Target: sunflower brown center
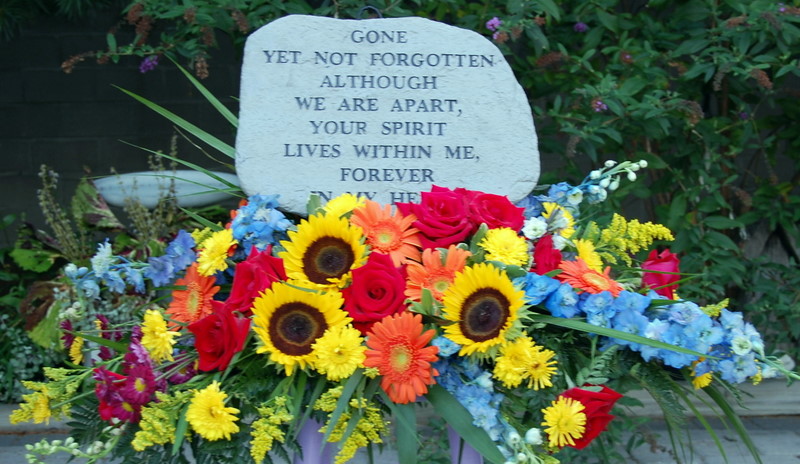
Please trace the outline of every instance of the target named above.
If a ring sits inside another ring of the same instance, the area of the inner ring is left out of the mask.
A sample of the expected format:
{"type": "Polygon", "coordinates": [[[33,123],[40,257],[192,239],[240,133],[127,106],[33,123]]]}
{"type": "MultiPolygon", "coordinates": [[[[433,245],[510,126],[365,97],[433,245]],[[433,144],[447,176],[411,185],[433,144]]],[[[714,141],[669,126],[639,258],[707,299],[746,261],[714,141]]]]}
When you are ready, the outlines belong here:
{"type": "Polygon", "coordinates": [[[302,356],[311,353],[312,349],[311,345],[324,333],[328,326],[322,313],[316,308],[301,302],[291,302],[277,308],[272,317],[272,322],[269,327],[270,340],[277,349],[290,356],[302,356]]]}
{"type": "Polygon", "coordinates": [[[354,252],[350,244],[340,238],[334,237],[326,236],[320,238],[310,245],[303,256],[303,267],[307,277],[312,282],[325,285],[330,284],[328,278],[339,278],[349,271],[355,260],[354,252]]]}
{"type": "Polygon", "coordinates": [[[497,337],[505,325],[510,313],[510,302],[499,290],[492,288],[480,288],[464,300],[460,329],[465,337],[476,342],[482,342],[497,337]]]}

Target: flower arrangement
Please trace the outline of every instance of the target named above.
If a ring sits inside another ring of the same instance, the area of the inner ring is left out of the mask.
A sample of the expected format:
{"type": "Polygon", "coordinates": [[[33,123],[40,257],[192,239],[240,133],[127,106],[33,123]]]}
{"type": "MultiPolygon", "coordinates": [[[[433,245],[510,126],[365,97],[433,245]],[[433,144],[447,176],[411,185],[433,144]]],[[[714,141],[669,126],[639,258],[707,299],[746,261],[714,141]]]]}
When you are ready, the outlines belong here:
{"type": "Polygon", "coordinates": [[[488,462],[556,463],[565,448],[584,449],[600,436],[613,419],[612,410],[631,384],[650,389],[665,408],[680,410],[679,399],[693,393],[675,379],[686,379],[717,402],[725,401],[714,388],[775,375],[780,366],[767,356],[759,333],[724,303],[703,307],[680,298],[679,259],[670,252],[650,248],[673,238],[666,227],[615,216],[608,223],[594,220],[581,209],[603,201],[625,176],[633,181],[646,162],[609,162],[576,186],[560,183],[515,205],[501,195],[435,186],[417,202],[384,205],[345,193],[324,204],[315,196],[309,201],[308,216],[295,225],[280,211],[278,195],[253,195],[242,202],[229,223],[176,233],[159,255],[136,261],[113,254],[108,242],[99,244],[90,268],[68,264],[63,272],[67,293],[77,307],[101,307],[93,302],[110,294],[132,294],[145,299],[134,320],[112,322],[102,314],[70,313],[61,321],[63,343],[73,362],[68,367],[46,369],[47,382],[26,382],[30,392],[10,420],[42,422],[63,415],[72,416],[73,436],[62,442],[44,442],[30,446],[29,462],[38,462],[38,456],[64,451],[93,462],[105,456],[148,462],[181,462],[189,452],[200,462],[269,462],[298,453],[312,463],[321,450],[303,447],[304,436],[315,434],[335,445],[335,463],[348,462],[360,448],[383,444],[393,433],[402,462],[416,462],[416,411],[430,408],[488,462]]]}

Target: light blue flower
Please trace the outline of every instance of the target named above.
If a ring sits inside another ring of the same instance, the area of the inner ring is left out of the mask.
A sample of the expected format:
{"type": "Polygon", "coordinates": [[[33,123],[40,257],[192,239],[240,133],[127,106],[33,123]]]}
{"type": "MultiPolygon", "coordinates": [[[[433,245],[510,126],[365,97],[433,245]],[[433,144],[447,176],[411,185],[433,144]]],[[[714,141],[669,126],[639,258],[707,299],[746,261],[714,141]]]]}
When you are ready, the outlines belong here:
{"type": "Polygon", "coordinates": [[[622,290],[614,300],[613,305],[618,313],[621,313],[627,311],[633,311],[643,315],[645,310],[650,304],[652,298],[643,295],[625,290],[622,290]]]}
{"type": "Polygon", "coordinates": [[[549,295],[545,301],[545,307],[550,311],[553,316],[557,317],[570,318],[575,316],[579,312],[578,305],[579,298],[575,291],[569,284],[563,283],[554,292],[549,295]]]}
{"type": "Polygon", "coordinates": [[[196,254],[193,248],[196,246],[195,240],[189,233],[184,230],[179,230],[176,236],[168,245],[165,254],[171,259],[173,267],[176,272],[184,269],[193,263],[196,259],[196,254]]]}
{"type": "Polygon", "coordinates": [[[277,208],[279,204],[277,200],[279,195],[254,195],[248,198],[248,204],[240,207],[231,225],[234,238],[239,241],[243,249],[248,250],[253,246],[262,251],[270,244],[275,243],[278,237],[282,235],[292,224],[277,208]]]}
{"type": "Polygon", "coordinates": [[[525,293],[524,298],[526,304],[535,305],[543,301],[560,286],[560,281],[547,276],[534,273],[529,273],[522,277],[518,277],[513,281],[516,286],[521,286],[525,293]]]}
{"type": "Polygon", "coordinates": [[[439,357],[448,357],[456,353],[461,349],[461,345],[458,344],[446,337],[440,336],[436,336],[432,341],[430,345],[437,346],[439,350],[438,353],[439,357]]]}
{"type": "Polygon", "coordinates": [[[107,272],[111,266],[115,262],[116,258],[112,253],[111,245],[107,239],[102,243],[98,244],[97,252],[90,260],[93,272],[98,276],[101,276],[107,272]]]}

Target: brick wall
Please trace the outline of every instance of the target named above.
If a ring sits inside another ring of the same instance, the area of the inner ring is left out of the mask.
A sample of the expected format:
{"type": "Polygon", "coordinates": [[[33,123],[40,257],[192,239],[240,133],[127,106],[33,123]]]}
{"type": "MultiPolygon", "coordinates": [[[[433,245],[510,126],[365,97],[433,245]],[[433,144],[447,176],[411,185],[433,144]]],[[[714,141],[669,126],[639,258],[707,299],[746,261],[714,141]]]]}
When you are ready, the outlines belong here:
{"type": "MultiPolygon", "coordinates": [[[[45,227],[36,199],[39,166],[45,163],[61,174],[59,194],[65,206],[86,167],[96,175],[107,175],[112,167],[122,173],[147,169],[148,153],[122,142],[154,149],[168,150],[173,128],[165,119],[112,86],[119,86],[158,103],[229,143],[233,143],[234,133],[230,126],[197,92],[172,64],[165,59],[156,70],[142,75],[138,70],[139,58],[124,58],[117,64],[100,65],[91,60],[79,63],[71,74],[65,74],[59,65],[74,54],[105,47],[105,32],[117,22],[114,11],[105,11],[77,22],[56,18],[43,18],[25,28],[11,42],[0,42],[0,199],[0,215],[25,213],[29,221],[40,227],[45,227]]],[[[239,63],[230,44],[222,43],[211,61],[211,76],[202,82],[234,111],[239,82],[239,63]]],[[[179,156],[210,168],[217,165],[186,143],[180,142],[179,156]]],[[[9,240],[0,235],[4,245],[9,240]]]]}

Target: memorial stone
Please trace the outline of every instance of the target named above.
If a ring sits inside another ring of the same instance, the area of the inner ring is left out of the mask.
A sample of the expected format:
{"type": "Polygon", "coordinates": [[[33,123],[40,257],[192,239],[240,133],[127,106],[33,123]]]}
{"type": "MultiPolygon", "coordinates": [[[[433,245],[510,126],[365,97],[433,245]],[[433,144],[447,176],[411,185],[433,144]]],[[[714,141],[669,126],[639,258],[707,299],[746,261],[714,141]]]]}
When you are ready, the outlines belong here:
{"type": "Polygon", "coordinates": [[[291,211],[304,212],[309,194],[319,194],[324,201],[347,191],[383,203],[419,201],[419,193],[434,185],[472,189],[509,196],[512,201],[520,200],[534,188],[540,171],[537,141],[528,100],[499,49],[484,37],[474,32],[418,17],[382,19],[351,20],[295,15],[279,19],[255,31],[247,40],[241,81],[240,122],[236,143],[236,168],[241,184],[247,195],[279,193],[281,204],[291,211]]]}

